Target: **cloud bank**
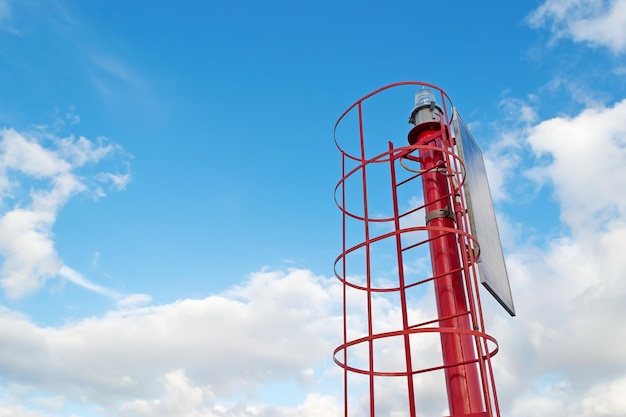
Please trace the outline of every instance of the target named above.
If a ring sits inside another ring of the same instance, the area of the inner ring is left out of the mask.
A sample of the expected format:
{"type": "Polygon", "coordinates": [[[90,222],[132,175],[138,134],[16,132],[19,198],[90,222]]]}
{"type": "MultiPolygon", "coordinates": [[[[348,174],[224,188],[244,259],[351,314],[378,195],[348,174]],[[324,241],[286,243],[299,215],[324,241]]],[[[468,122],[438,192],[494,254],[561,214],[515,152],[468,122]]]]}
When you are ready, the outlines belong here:
{"type": "MultiPolygon", "coordinates": [[[[619,392],[625,381],[626,365],[622,347],[626,345],[626,326],[620,318],[621,305],[626,296],[621,280],[626,273],[622,252],[626,244],[626,202],[621,192],[626,186],[626,130],[623,121],[626,116],[626,99],[607,105],[594,105],[573,116],[561,116],[531,124],[516,132],[518,144],[509,148],[512,160],[519,160],[529,152],[535,165],[523,169],[521,174],[538,186],[546,188],[559,208],[559,234],[545,236],[541,242],[532,241],[527,237],[535,235],[532,224],[521,225],[523,231],[510,240],[507,263],[519,316],[512,320],[498,315],[491,316],[488,331],[500,339],[502,350],[493,362],[497,372],[503,415],[519,416],[538,415],[555,416],[564,414],[577,417],[598,416],[623,416],[626,412],[626,403],[619,392]]],[[[500,173],[504,186],[519,182],[505,172],[500,173]]],[[[523,199],[523,195],[512,193],[513,197],[523,199]]],[[[512,230],[510,224],[503,230],[512,230]]]]}
{"type": "Polygon", "coordinates": [[[0,372],[16,385],[29,387],[33,394],[23,400],[33,405],[40,392],[63,396],[63,403],[83,403],[107,408],[109,415],[166,416],[221,416],[250,415],[279,416],[317,416],[324,411],[337,416],[335,400],[322,394],[312,393],[297,407],[255,405],[260,385],[279,380],[293,380],[295,384],[316,384],[330,364],[330,354],[341,331],[337,313],[339,298],[331,296],[338,283],[303,270],[292,270],[287,272],[259,272],[251,275],[247,283],[231,288],[227,293],[199,299],[187,299],[159,306],[121,308],[104,315],[57,327],[39,327],[25,317],[5,309],[0,312],[0,333],[5,341],[0,351],[0,372]]]}

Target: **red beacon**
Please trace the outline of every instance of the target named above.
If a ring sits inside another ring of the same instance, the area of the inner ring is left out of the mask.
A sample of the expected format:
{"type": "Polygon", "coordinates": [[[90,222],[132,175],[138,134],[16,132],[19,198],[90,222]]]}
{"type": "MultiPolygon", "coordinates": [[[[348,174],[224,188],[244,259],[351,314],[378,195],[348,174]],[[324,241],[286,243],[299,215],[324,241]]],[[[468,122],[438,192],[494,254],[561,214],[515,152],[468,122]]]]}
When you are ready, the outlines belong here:
{"type": "Polygon", "coordinates": [[[344,370],[344,416],[418,416],[427,415],[489,417],[500,416],[491,362],[498,349],[496,340],[485,332],[479,290],[480,282],[511,315],[515,313],[482,154],[471,134],[446,93],[434,85],[418,82],[402,82],[383,87],[358,100],[343,113],[335,125],[335,141],[342,157],[342,176],[335,189],[335,200],[342,213],[342,251],[335,261],[335,275],[343,284],[343,342],[334,352],[334,361],[344,370]],[[407,135],[399,120],[407,90],[418,87],[409,121],[414,127],[408,132],[408,144],[395,145],[393,139],[407,135]]]}

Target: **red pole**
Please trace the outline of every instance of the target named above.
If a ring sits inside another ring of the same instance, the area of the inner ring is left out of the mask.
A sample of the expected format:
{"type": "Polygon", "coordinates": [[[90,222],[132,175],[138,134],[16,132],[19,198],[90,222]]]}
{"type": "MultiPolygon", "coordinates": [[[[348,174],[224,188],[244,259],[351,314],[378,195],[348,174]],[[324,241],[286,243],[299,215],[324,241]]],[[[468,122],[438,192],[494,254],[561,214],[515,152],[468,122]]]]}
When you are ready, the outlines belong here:
{"type": "MultiPolygon", "coordinates": [[[[429,230],[430,248],[433,276],[438,277],[434,283],[440,328],[471,329],[457,241],[454,234],[435,230],[429,230]]],[[[441,339],[443,360],[450,413],[452,417],[474,414],[481,415],[485,412],[482,397],[482,391],[477,366],[477,359],[472,336],[441,332],[441,339]]],[[[419,150],[419,156],[424,172],[422,178],[425,205],[427,212],[427,225],[435,227],[455,228],[455,224],[444,153],[436,150],[419,150]]],[[[445,147],[440,122],[431,121],[415,125],[409,136],[409,143],[445,147]]]]}

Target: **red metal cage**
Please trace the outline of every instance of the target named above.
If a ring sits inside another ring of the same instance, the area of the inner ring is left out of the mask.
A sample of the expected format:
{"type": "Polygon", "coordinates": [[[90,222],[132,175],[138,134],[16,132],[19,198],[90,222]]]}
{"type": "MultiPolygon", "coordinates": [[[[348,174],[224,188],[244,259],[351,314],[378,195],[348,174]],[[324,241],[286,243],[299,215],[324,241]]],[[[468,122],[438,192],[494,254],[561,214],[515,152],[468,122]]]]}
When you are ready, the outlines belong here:
{"type": "Polygon", "coordinates": [[[423,415],[478,416],[500,416],[490,358],[498,351],[496,339],[485,333],[479,294],[476,263],[479,256],[479,245],[471,234],[463,187],[465,180],[463,161],[459,157],[454,138],[452,103],[446,93],[434,85],[418,82],[400,82],[383,87],[358,100],[343,113],[335,125],[335,141],[342,157],[342,176],[335,189],[335,200],[343,216],[342,252],[335,261],[335,275],[343,284],[343,343],[334,350],[334,360],[344,371],[344,416],[380,415],[417,417],[423,415]],[[400,118],[408,116],[412,96],[420,87],[435,91],[440,119],[409,130],[400,118]],[[401,138],[405,145],[393,144],[401,138]]]}

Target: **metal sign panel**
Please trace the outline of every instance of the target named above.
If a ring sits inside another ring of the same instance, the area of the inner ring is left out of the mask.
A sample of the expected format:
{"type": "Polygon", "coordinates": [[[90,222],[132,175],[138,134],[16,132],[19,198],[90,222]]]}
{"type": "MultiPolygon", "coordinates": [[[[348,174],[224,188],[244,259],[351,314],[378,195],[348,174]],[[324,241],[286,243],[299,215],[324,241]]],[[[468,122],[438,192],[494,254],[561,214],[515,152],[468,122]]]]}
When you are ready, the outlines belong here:
{"type": "Polygon", "coordinates": [[[511,291],[490,191],[482,153],[466,125],[455,108],[454,110],[454,126],[456,142],[461,158],[465,164],[466,176],[464,189],[472,233],[476,238],[480,247],[480,255],[478,261],[478,266],[481,282],[511,316],[515,316],[515,311],[511,291]]]}

